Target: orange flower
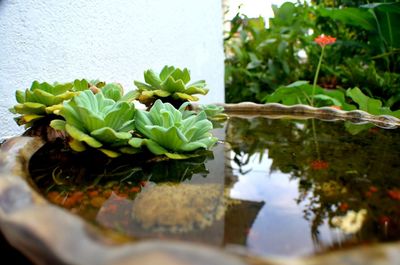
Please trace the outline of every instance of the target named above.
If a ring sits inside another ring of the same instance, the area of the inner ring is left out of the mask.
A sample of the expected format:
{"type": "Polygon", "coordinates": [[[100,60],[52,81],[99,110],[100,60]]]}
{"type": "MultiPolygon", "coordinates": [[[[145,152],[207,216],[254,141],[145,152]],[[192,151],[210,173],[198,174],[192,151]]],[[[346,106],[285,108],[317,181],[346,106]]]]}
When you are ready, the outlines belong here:
{"type": "Polygon", "coordinates": [[[391,189],[393,190],[388,190],[387,193],[390,198],[394,200],[400,200],[400,189],[391,189]]]}
{"type": "Polygon", "coordinates": [[[332,37],[328,35],[329,36],[326,36],[323,34],[314,39],[315,42],[322,47],[326,47],[324,46],[332,44],[336,42],[336,38],[332,37]]]}
{"type": "Polygon", "coordinates": [[[342,202],[339,206],[339,210],[343,212],[345,212],[349,209],[349,205],[345,202],[343,204],[342,202]]]}
{"type": "Polygon", "coordinates": [[[375,186],[370,186],[369,189],[370,192],[374,193],[378,191],[378,188],[375,186]]]}
{"type": "Polygon", "coordinates": [[[316,160],[311,162],[311,168],[314,170],[320,170],[327,169],[329,167],[329,163],[325,161],[320,160],[316,160]]]}

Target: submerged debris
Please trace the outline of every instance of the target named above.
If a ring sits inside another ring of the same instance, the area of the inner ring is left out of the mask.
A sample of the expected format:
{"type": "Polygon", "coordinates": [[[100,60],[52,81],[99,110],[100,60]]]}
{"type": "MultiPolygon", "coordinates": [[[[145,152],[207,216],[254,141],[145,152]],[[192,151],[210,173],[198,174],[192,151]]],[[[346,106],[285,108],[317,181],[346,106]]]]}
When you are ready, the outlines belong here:
{"type": "Polygon", "coordinates": [[[178,233],[187,232],[196,229],[203,229],[213,224],[216,220],[220,220],[224,215],[225,208],[224,205],[224,186],[217,184],[189,184],[183,183],[179,184],[163,183],[142,191],[135,199],[132,212],[132,218],[139,222],[143,228],[148,229],[178,233]]]}

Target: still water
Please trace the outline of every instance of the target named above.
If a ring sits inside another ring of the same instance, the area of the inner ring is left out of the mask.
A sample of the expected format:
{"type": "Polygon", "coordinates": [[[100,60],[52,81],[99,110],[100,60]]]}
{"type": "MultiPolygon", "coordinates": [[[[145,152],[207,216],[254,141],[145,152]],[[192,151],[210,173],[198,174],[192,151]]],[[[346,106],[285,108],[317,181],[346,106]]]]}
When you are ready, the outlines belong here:
{"type": "Polygon", "coordinates": [[[155,238],[193,241],[220,247],[241,249],[260,255],[302,256],[316,254],[359,245],[400,240],[400,132],[396,130],[385,130],[367,125],[354,125],[349,123],[312,120],[269,119],[261,117],[251,118],[232,118],[214,132],[222,141],[210,152],[198,157],[182,161],[161,160],[139,155],[110,160],[95,152],[76,154],[70,152],[60,143],[45,146],[31,159],[30,172],[39,189],[51,202],[66,208],[107,231],[112,231],[131,240],[140,240],[155,238]]]}

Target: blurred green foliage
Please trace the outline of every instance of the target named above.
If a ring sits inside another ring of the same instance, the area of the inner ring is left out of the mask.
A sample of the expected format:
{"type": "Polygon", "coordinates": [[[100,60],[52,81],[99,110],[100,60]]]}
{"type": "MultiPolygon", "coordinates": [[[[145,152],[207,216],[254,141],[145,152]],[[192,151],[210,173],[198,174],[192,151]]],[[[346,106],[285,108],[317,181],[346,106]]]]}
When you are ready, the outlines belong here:
{"type": "MultiPolygon", "coordinates": [[[[337,38],[337,42],[326,49],[317,85],[324,91],[320,95],[325,98],[327,90],[340,91],[335,93],[346,95],[345,89],[357,87],[367,96],[381,101],[383,106],[393,110],[400,108],[400,30],[400,19],[400,1],[369,3],[365,1],[331,1],[314,1],[310,4],[299,2],[295,4],[287,2],[279,7],[273,5],[274,17],[269,20],[268,28],[263,18],[249,18],[239,13],[230,21],[231,27],[225,38],[225,46],[226,58],[225,64],[226,98],[227,102],[239,102],[244,101],[263,102],[268,101],[269,96],[281,87],[285,87],[298,80],[313,80],[321,49],[313,40],[320,34],[330,35],[337,38]]],[[[324,101],[320,105],[332,105],[331,101],[324,101]]],[[[354,103],[351,98],[346,97],[347,103],[354,103]]]]}

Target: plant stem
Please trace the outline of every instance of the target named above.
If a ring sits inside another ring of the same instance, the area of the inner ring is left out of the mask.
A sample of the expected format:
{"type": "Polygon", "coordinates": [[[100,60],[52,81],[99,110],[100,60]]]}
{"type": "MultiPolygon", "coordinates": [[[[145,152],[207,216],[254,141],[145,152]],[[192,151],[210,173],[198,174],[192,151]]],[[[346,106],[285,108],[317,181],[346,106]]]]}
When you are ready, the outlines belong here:
{"type": "Polygon", "coordinates": [[[312,95],[311,102],[311,106],[314,106],[314,96],[317,82],[320,69],[322,63],[322,59],[324,54],[325,46],[322,46],[322,49],[318,64],[314,79],[313,84],[312,95]]]}
{"type": "Polygon", "coordinates": [[[316,130],[315,125],[315,119],[313,119],[315,118],[311,119],[313,135],[313,139],[315,144],[317,156],[317,160],[319,161],[321,160],[319,148],[319,144],[317,138],[316,130]]]}

